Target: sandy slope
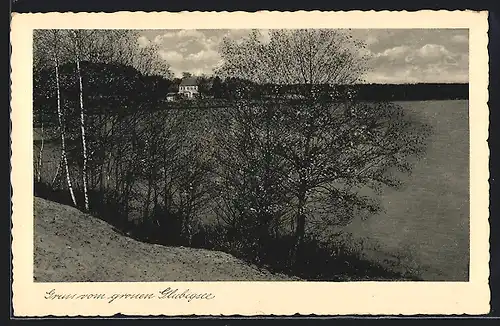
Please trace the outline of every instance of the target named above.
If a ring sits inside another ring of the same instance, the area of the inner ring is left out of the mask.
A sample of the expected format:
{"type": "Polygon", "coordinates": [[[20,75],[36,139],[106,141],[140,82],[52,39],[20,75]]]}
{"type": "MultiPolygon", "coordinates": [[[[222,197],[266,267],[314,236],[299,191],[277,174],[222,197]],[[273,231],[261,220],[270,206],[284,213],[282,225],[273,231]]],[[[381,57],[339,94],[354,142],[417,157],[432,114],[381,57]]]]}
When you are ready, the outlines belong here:
{"type": "Polygon", "coordinates": [[[130,281],[223,281],[292,280],[284,276],[272,274],[268,271],[258,269],[226,253],[199,249],[176,247],[168,247],[143,243],[124,236],[114,231],[110,225],[99,219],[85,214],[74,208],[35,197],[34,203],[35,215],[35,235],[34,276],[36,282],[50,282],[69,281],[76,282],[101,281],[123,282],[130,281]]]}

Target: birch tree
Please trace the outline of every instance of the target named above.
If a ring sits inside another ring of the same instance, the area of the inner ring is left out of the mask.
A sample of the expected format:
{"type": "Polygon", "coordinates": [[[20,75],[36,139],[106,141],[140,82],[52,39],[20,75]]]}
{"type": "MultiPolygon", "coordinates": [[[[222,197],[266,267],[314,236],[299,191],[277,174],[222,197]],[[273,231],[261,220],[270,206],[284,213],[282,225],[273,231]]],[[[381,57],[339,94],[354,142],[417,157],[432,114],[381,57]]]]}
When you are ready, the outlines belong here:
{"type": "MultiPolygon", "coordinates": [[[[49,66],[46,58],[43,52],[47,50],[46,45],[40,42],[40,40],[36,40],[37,32],[35,30],[34,35],[35,42],[34,40],[33,45],[33,71],[34,85],[39,85],[41,81],[40,79],[40,73],[43,69],[47,69],[49,66]]],[[[34,123],[38,122],[39,126],[39,130],[36,135],[40,137],[40,146],[37,155],[37,161],[33,163],[35,164],[35,168],[36,178],[37,182],[41,182],[41,174],[43,163],[43,154],[45,138],[44,125],[44,108],[34,108],[33,112],[34,116],[34,123]]],[[[47,97],[50,95],[46,94],[45,96],[47,97]]]]}
{"type": "Polygon", "coordinates": [[[102,167],[96,167],[100,174],[98,179],[103,180],[105,171],[103,170],[108,146],[102,131],[109,120],[105,118],[104,108],[100,108],[99,117],[93,117],[92,121],[87,121],[85,104],[87,95],[85,93],[86,83],[91,82],[85,74],[85,68],[81,63],[100,63],[126,66],[130,65],[136,67],[141,73],[169,77],[169,67],[164,61],[160,60],[157,49],[152,46],[145,48],[140,48],[137,43],[138,34],[134,31],[128,30],[73,30],[71,34],[72,38],[73,56],[76,67],[76,77],[78,81],[78,98],[80,117],[80,129],[82,156],[82,183],[84,198],[84,209],[89,210],[89,178],[93,180],[89,175],[89,161],[96,163],[92,156],[100,152],[100,157],[104,159],[99,163],[102,167]],[[89,143],[87,138],[90,134],[95,141],[89,143]],[[98,133],[93,136],[89,133],[98,133]]]}
{"type": "Polygon", "coordinates": [[[82,145],[83,166],[82,171],[82,180],[84,199],[84,207],[87,212],[89,209],[89,198],[87,184],[88,180],[87,173],[87,164],[88,160],[87,151],[85,119],[85,115],[84,98],[83,89],[82,74],[80,66],[80,40],[82,36],[78,31],[74,30],[72,32],[74,48],[74,58],[76,66],[76,72],[78,80],[79,96],[80,120],[81,139],[82,145]]]}
{"type": "MultiPolygon", "coordinates": [[[[66,126],[63,109],[61,101],[61,90],[59,69],[61,61],[63,61],[66,54],[63,42],[67,39],[65,33],[59,30],[45,30],[43,31],[37,31],[34,35],[34,43],[38,46],[40,46],[46,50],[46,55],[52,62],[51,66],[53,70],[55,83],[56,100],[58,127],[61,140],[61,160],[64,168],[68,189],[73,205],[77,207],[77,203],[74,192],[67,155],[66,140],[66,126]]],[[[38,55],[42,55],[39,52],[38,55]]]]}

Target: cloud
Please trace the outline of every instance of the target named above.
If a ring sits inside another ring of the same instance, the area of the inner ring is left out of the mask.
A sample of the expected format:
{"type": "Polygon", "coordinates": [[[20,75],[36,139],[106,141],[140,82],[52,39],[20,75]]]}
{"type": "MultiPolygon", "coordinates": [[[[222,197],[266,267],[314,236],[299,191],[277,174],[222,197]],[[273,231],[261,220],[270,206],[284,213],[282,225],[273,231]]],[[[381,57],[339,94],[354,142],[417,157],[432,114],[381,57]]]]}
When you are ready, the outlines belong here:
{"type": "Polygon", "coordinates": [[[451,39],[453,42],[460,43],[468,43],[469,41],[468,35],[460,34],[456,34],[458,35],[454,35],[451,39]]]}
{"type": "Polygon", "coordinates": [[[250,34],[251,30],[249,29],[232,29],[230,30],[226,30],[223,35],[223,37],[227,37],[234,40],[241,39],[248,36],[250,34]]]}
{"type": "Polygon", "coordinates": [[[368,45],[372,45],[378,42],[378,38],[376,36],[372,35],[368,35],[365,40],[365,43],[368,45]]]}
{"type": "Polygon", "coordinates": [[[163,34],[159,35],[158,35],[154,38],[154,42],[157,44],[161,44],[166,41],[174,39],[175,40],[179,40],[193,38],[203,38],[204,34],[201,32],[197,30],[190,30],[192,29],[186,30],[177,30],[169,31],[163,34]]]}
{"type": "Polygon", "coordinates": [[[151,43],[151,42],[148,38],[144,36],[140,36],[138,39],[139,47],[144,48],[150,45],[151,43]]]}
{"type": "Polygon", "coordinates": [[[370,82],[411,82],[466,82],[468,79],[468,54],[464,53],[457,53],[450,51],[445,45],[429,43],[419,46],[400,45],[386,49],[378,53],[374,53],[369,50],[364,51],[370,55],[368,55],[372,70],[367,75],[365,79],[370,82]]]}
{"type": "MultiPolygon", "coordinates": [[[[357,38],[365,43],[366,47],[359,52],[360,56],[367,57],[371,70],[366,79],[372,82],[416,82],[421,81],[442,82],[451,82],[455,79],[461,82],[468,80],[468,30],[464,29],[381,29],[359,30],[350,31],[357,38]]],[[[216,66],[220,63],[219,46],[224,38],[228,38],[237,42],[247,37],[251,31],[250,29],[202,30],[189,29],[185,30],[150,30],[142,31],[141,36],[138,40],[139,46],[146,46],[154,42],[159,47],[159,54],[170,66],[176,76],[180,76],[185,71],[195,74],[211,74],[216,66]]],[[[264,42],[270,42],[270,30],[260,30],[260,40],[264,42]]]]}
{"type": "Polygon", "coordinates": [[[202,38],[206,35],[205,34],[195,29],[183,29],[185,30],[180,30],[177,34],[178,37],[187,37],[202,38]]]}
{"type": "Polygon", "coordinates": [[[205,38],[199,40],[200,44],[204,45],[205,48],[213,50],[215,49],[219,46],[220,40],[218,37],[214,36],[205,38]]]}
{"type": "Polygon", "coordinates": [[[437,65],[432,65],[424,68],[412,67],[401,67],[394,69],[380,69],[375,71],[369,72],[365,78],[367,82],[374,83],[455,83],[468,83],[468,73],[465,71],[437,65]]]}
{"type": "Polygon", "coordinates": [[[182,54],[175,51],[168,51],[160,50],[159,53],[160,57],[166,61],[171,65],[173,65],[180,62],[184,59],[182,54]]]}
{"type": "Polygon", "coordinates": [[[397,47],[390,48],[380,53],[377,53],[373,56],[376,58],[386,58],[391,60],[395,60],[403,58],[405,58],[411,49],[407,46],[395,46],[397,47]]]}
{"type": "MultiPolygon", "coordinates": [[[[159,48],[159,54],[170,66],[173,73],[178,77],[182,75],[182,72],[189,72],[193,74],[211,74],[213,70],[219,63],[221,59],[218,52],[218,48],[223,38],[227,37],[234,40],[240,40],[249,35],[251,30],[247,29],[215,30],[201,30],[187,29],[185,30],[173,30],[161,31],[155,33],[151,31],[144,31],[149,37],[143,39],[152,40],[159,48]]],[[[266,42],[270,42],[270,35],[268,30],[261,30],[261,41],[266,42]]],[[[142,44],[146,44],[145,40],[141,40],[142,44]]]]}
{"type": "Polygon", "coordinates": [[[438,58],[444,56],[450,56],[451,54],[443,45],[431,44],[427,44],[417,50],[417,54],[421,57],[438,58]]]}
{"type": "Polygon", "coordinates": [[[220,58],[220,56],[218,52],[213,50],[203,50],[199,52],[194,54],[189,54],[186,58],[186,60],[195,61],[193,62],[204,61],[214,61],[214,60],[218,61],[220,58]]]}
{"type": "Polygon", "coordinates": [[[159,35],[155,37],[153,41],[156,44],[161,44],[163,42],[164,36],[165,35],[159,35]]]}
{"type": "Polygon", "coordinates": [[[183,72],[189,72],[195,74],[211,74],[214,66],[221,60],[217,50],[222,38],[228,32],[221,30],[200,30],[188,29],[186,30],[174,30],[162,31],[151,37],[153,41],[159,48],[160,56],[169,63],[172,71],[177,77],[181,76],[183,72]]]}
{"type": "Polygon", "coordinates": [[[415,51],[412,55],[407,58],[407,62],[419,65],[429,64],[430,65],[434,64],[449,65],[459,65],[460,63],[465,57],[460,54],[454,53],[450,51],[442,45],[432,44],[427,44],[415,51]]]}

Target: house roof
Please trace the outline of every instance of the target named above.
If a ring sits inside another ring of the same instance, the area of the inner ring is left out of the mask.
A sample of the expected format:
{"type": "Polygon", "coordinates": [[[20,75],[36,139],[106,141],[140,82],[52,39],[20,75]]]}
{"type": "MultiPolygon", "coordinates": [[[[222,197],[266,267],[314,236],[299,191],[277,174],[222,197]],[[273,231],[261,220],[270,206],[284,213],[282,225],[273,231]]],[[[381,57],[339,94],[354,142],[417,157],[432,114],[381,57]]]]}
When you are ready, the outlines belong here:
{"type": "Polygon", "coordinates": [[[189,78],[185,78],[181,81],[180,86],[197,86],[197,79],[193,77],[187,77],[189,78]]]}

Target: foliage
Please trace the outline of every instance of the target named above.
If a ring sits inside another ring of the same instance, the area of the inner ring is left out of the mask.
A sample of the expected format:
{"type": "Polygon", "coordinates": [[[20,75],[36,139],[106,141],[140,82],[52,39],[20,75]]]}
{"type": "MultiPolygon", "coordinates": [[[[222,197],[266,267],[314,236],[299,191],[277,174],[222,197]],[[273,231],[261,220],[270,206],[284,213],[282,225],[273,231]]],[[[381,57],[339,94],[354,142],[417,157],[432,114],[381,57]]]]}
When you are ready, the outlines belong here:
{"type": "Polygon", "coordinates": [[[410,158],[423,154],[430,130],[426,125],[410,117],[402,108],[390,103],[368,103],[357,101],[356,94],[349,92],[341,94],[325,91],[325,84],[332,89],[338,84],[352,84],[358,82],[364,71],[363,60],[359,55],[362,45],[343,33],[331,30],[280,30],[271,32],[270,43],[262,43],[257,32],[252,33],[244,42],[224,41],[221,52],[224,62],[219,71],[222,76],[231,76],[269,85],[268,93],[274,95],[255,102],[247,102],[244,97],[250,92],[245,84],[237,85],[234,98],[227,115],[222,115],[221,125],[229,126],[218,146],[226,149],[218,158],[225,192],[221,197],[230,199],[221,215],[241,222],[250,220],[262,227],[269,224],[281,226],[286,218],[296,241],[290,253],[292,260],[298,261],[309,222],[321,228],[342,228],[358,216],[370,216],[382,208],[369,191],[377,193],[384,187],[397,187],[401,184],[394,171],[409,173],[411,169],[410,158]],[[300,84],[300,99],[283,100],[280,85],[300,84]],[[260,217],[252,216],[249,211],[260,217]]]}
{"type": "MultiPolygon", "coordinates": [[[[387,187],[399,188],[401,174],[410,173],[413,161],[425,152],[429,128],[397,105],[383,102],[369,103],[358,100],[353,84],[359,82],[366,69],[360,56],[362,45],[345,33],[329,30],[274,30],[269,43],[263,43],[255,31],[242,44],[226,40],[220,49],[223,62],[216,77],[198,76],[200,91],[213,99],[203,98],[166,104],[165,95],[179,85],[181,79],[172,79],[167,66],[161,66],[153,48],[141,48],[134,44],[134,31],[80,31],[80,70],[76,67],[64,45],[72,39],[66,31],[36,31],[34,45],[34,126],[45,126],[43,136],[49,140],[49,133],[62,136],[51,139],[55,147],[64,139],[68,162],[67,170],[78,198],[87,190],[79,177],[86,166],[90,210],[140,240],[171,245],[192,245],[227,251],[253,262],[283,269],[312,279],[331,279],[335,273],[349,273],[357,277],[363,269],[378,270],[347,245],[353,240],[341,240],[336,236],[324,238],[325,234],[339,234],[354,218],[366,218],[381,210],[377,195],[387,187]],[[80,142],[83,124],[85,128],[86,143],[80,142]],[[58,110],[62,112],[62,122],[58,123],[58,110]],[[343,261],[351,262],[350,268],[343,265],[343,261]],[[85,104],[85,117],[80,108],[85,104]]],[[[62,202],[69,184],[38,180],[36,190],[47,196],[55,193],[62,202]]]]}

